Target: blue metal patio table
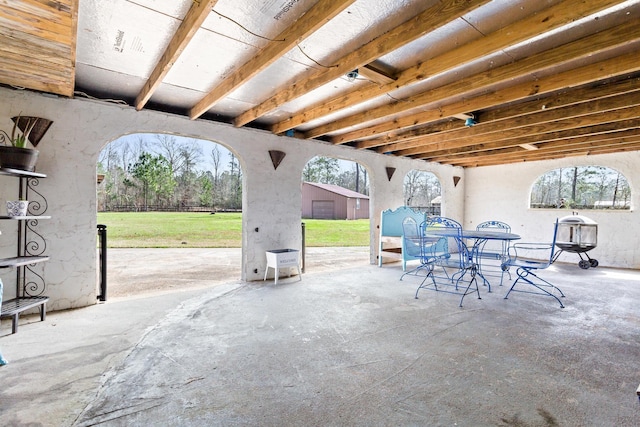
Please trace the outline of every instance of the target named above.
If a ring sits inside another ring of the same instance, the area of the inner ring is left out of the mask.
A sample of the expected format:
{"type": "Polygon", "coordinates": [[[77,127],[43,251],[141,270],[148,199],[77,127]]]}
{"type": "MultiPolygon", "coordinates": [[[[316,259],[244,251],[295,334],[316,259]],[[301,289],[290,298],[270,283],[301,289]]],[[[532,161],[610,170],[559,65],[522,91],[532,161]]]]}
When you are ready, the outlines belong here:
{"type": "Polygon", "coordinates": [[[465,229],[459,230],[451,228],[444,228],[440,229],[433,227],[425,231],[426,234],[434,236],[451,237],[459,240],[460,245],[466,249],[468,260],[472,265],[471,272],[471,278],[470,282],[477,280],[475,276],[480,276],[484,282],[488,287],[488,292],[492,292],[490,283],[481,272],[478,267],[479,253],[483,243],[489,240],[496,240],[511,241],[521,239],[520,235],[513,233],[509,233],[498,231],[492,231],[469,229],[465,229]]]}

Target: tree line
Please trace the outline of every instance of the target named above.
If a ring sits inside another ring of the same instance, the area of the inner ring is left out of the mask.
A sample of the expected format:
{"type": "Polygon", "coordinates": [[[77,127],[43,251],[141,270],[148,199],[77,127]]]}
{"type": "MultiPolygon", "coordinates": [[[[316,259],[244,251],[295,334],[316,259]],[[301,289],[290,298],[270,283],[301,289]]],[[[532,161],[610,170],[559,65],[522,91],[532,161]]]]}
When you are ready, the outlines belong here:
{"type": "Polygon", "coordinates": [[[210,210],[240,210],[242,206],[242,172],[237,158],[231,153],[217,144],[211,144],[211,150],[205,155],[201,146],[197,141],[164,134],[149,136],[139,135],[133,138],[122,138],[107,145],[100,154],[98,164],[98,173],[105,176],[98,188],[98,210],[105,211],[192,210],[199,208],[210,210]],[[222,164],[226,157],[230,160],[222,164]],[[208,163],[203,167],[206,159],[208,163]]]}
{"type": "MultiPolygon", "coordinates": [[[[225,148],[216,143],[202,144],[195,140],[165,134],[141,135],[121,138],[109,144],[101,151],[98,162],[98,174],[105,176],[98,188],[98,211],[156,211],[160,210],[183,211],[237,211],[242,209],[242,171],[238,159],[225,148]],[[202,147],[207,145],[213,147],[205,154],[202,147]]],[[[337,158],[315,157],[305,166],[302,177],[305,181],[338,185],[366,195],[370,194],[367,171],[363,166],[352,162],[340,162],[337,158]]]]}
{"type": "Polygon", "coordinates": [[[555,169],[544,174],[534,183],[531,194],[531,207],[538,208],[630,209],[630,203],[631,189],[625,177],[619,172],[607,167],[599,166],[581,166],[575,167],[555,169]]]}

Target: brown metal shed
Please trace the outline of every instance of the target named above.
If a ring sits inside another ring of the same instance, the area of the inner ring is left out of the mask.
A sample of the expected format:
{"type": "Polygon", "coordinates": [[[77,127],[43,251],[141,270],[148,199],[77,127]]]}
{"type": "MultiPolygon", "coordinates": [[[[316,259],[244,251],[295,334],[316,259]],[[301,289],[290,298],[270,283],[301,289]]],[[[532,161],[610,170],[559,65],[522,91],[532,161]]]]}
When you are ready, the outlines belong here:
{"type": "Polygon", "coordinates": [[[369,196],[335,185],[306,182],[303,182],[302,189],[302,218],[325,219],[369,219],[369,196]]]}

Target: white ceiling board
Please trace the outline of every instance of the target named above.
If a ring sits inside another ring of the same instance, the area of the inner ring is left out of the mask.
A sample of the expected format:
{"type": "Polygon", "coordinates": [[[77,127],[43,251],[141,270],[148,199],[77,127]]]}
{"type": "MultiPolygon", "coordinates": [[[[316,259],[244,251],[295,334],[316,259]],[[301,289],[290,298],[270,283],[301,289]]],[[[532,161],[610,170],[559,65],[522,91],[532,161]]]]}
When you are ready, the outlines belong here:
{"type": "Polygon", "coordinates": [[[535,1],[527,0],[494,0],[470,12],[462,17],[466,21],[481,33],[487,35],[505,26],[505,23],[515,22],[546,8],[561,2],[563,0],[539,0],[535,1]]]}
{"type": "Polygon", "coordinates": [[[196,33],[191,42],[186,48],[168,73],[164,81],[177,86],[187,87],[204,92],[208,92],[223,80],[225,76],[233,71],[238,62],[245,62],[257,52],[256,48],[210,31],[201,29],[196,33]]]}
{"type": "Polygon", "coordinates": [[[479,32],[462,19],[457,19],[447,24],[440,27],[428,34],[388,54],[381,57],[380,61],[394,68],[399,71],[404,70],[418,63],[442,54],[478,38],[482,35],[479,32]]]}
{"type": "Polygon", "coordinates": [[[302,125],[295,127],[302,131],[310,130],[316,127],[324,125],[338,119],[346,117],[384,105],[392,101],[386,94],[382,96],[378,97],[361,104],[343,109],[317,119],[308,122],[302,125]]]}
{"type": "Polygon", "coordinates": [[[139,77],[148,77],[156,64],[180,23],[181,22],[166,15],[154,12],[125,0],[102,1],[96,0],[79,1],[77,62],[139,77]]]}
{"type": "MultiPolygon", "coordinates": [[[[163,0],[128,0],[128,2],[135,4],[150,10],[154,11],[182,20],[190,8],[194,0],[175,0],[171,1],[163,0]]],[[[95,0],[97,1],[104,2],[104,0],[95,0]]],[[[85,0],[81,0],[82,4],[85,0]]]]}
{"type": "Polygon", "coordinates": [[[541,35],[531,40],[520,43],[504,50],[507,53],[516,60],[527,57],[582,38],[622,24],[631,20],[640,18],[640,4],[636,3],[636,5],[625,8],[612,8],[608,10],[576,21],[559,29],[541,35]]]}
{"type": "Polygon", "coordinates": [[[112,98],[122,100],[135,98],[145,83],[145,79],[116,72],[80,63],[76,65],[76,88],[80,90],[87,88],[97,92],[114,94],[112,98]]]}
{"type": "Polygon", "coordinates": [[[332,64],[344,56],[415,16],[438,0],[379,0],[375,1],[363,0],[358,0],[341,13],[335,18],[304,41],[300,45],[307,55],[319,62],[326,65],[332,64]]]}
{"type": "Polygon", "coordinates": [[[230,97],[256,105],[260,103],[274,94],[284,85],[294,83],[297,77],[308,73],[309,67],[305,65],[291,60],[286,57],[283,57],[272,64],[248,82],[229,94],[230,97]]]}
{"type": "Polygon", "coordinates": [[[202,27],[221,34],[233,39],[255,46],[261,47],[268,43],[268,39],[274,39],[284,30],[298,19],[301,15],[315,4],[318,0],[298,0],[294,1],[272,0],[243,2],[235,0],[219,0],[214,7],[213,11],[203,23],[202,27]]]}
{"type": "Polygon", "coordinates": [[[325,100],[333,97],[341,93],[346,93],[367,84],[366,80],[359,78],[353,81],[349,81],[347,77],[344,76],[320,87],[302,96],[280,106],[279,108],[291,113],[295,113],[309,107],[317,104],[319,99],[325,100]]]}
{"type": "Polygon", "coordinates": [[[188,109],[194,104],[202,98],[203,94],[202,92],[187,88],[175,86],[167,83],[162,83],[153,94],[152,101],[161,104],[184,109],[188,109]]]}

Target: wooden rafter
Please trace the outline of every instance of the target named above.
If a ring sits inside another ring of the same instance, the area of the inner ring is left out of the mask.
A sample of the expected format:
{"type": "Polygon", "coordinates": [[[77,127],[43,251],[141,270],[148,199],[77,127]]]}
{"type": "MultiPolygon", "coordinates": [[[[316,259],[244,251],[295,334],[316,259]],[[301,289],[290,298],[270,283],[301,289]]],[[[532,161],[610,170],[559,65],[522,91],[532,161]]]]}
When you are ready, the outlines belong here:
{"type": "Polygon", "coordinates": [[[539,147],[543,144],[551,142],[559,142],[598,135],[611,134],[609,133],[628,131],[635,132],[640,124],[640,119],[630,119],[593,125],[589,127],[577,128],[571,128],[564,130],[555,130],[550,132],[503,140],[488,142],[490,143],[471,144],[460,147],[455,147],[439,146],[440,150],[435,150],[428,153],[416,154],[412,157],[431,161],[435,161],[434,159],[445,157],[451,157],[468,156],[474,153],[501,150],[508,148],[515,148],[521,152],[521,145],[528,144],[539,147]]]}
{"type": "Polygon", "coordinates": [[[266,100],[259,105],[239,115],[234,121],[235,126],[242,126],[273,110],[280,105],[299,97],[353,70],[371,62],[379,57],[400,47],[414,40],[456,18],[488,2],[490,0],[442,0],[415,17],[376,38],[358,49],[348,54],[337,61],[335,66],[315,73],[305,79],[294,84],[266,100]]]}
{"type": "Polygon", "coordinates": [[[73,96],[75,80],[75,42],[77,30],[78,0],[38,1],[0,1],[0,83],[67,96],[73,96]]]}
{"type": "Polygon", "coordinates": [[[570,0],[555,5],[496,31],[436,57],[422,61],[398,74],[395,81],[381,87],[377,85],[370,85],[363,87],[359,87],[348,93],[328,100],[323,100],[314,106],[272,126],[271,130],[275,133],[280,133],[323,116],[383,95],[402,87],[416,83],[427,78],[454,68],[463,63],[469,62],[507,47],[560,27],[588,15],[620,2],[620,0],[612,0],[600,2],[586,2],[582,0],[570,0]]]}
{"type": "MultiPolygon", "coordinates": [[[[516,78],[529,75],[533,72],[540,71],[587,56],[592,55],[596,52],[610,50],[640,38],[640,20],[634,19],[617,26],[520,60],[495,69],[464,78],[449,84],[403,99],[399,102],[388,104],[340,119],[305,132],[306,138],[313,138],[371,121],[403,113],[427,104],[432,103],[434,99],[444,99],[457,95],[458,96],[503,82],[507,82],[516,78]]],[[[565,83],[569,86],[582,84],[578,81],[565,83]]],[[[443,117],[440,112],[438,119],[443,117]]],[[[461,113],[466,111],[455,111],[461,113]]]]}
{"type": "Polygon", "coordinates": [[[465,111],[474,111],[489,108],[493,106],[528,98],[532,96],[549,93],[573,86],[577,86],[640,70],[640,64],[637,60],[637,53],[631,53],[590,64],[567,71],[551,75],[532,82],[527,82],[491,92],[486,95],[479,96],[448,104],[444,104],[435,110],[423,111],[367,128],[333,137],[331,142],[338,144],[356,140],[434,121],[444,117],[448,117],[458,112],[465,111]]]}
{"type": "Polygon", "coordinates": [[[218,0],[202,0],[200,1],[194,1],[186,15],[151,74],[145,83],[142,89],[135,100],[135,106],[137,110],[141,110],[151,97],[171,68],[177,60],[201,26],[218,0]]]}
{"type": "MultiPolygon", "coordinates": [[[[614,96],[638,90],[640,86],[640,79],[625,79],[595,86],[591,85],[574,89],[570,89],[551,96],[537,97],[536,99],[490,110],[483,113],[478,119],[480,123],[479,127],[473,129],[480,129],[485,125],[494,121],[510,119],[580,104],[586,102],[614,96]]],[[[379,147],[378,152],[392,152],[412,148],[419,144],[413,141],[437,132],[441,134],[461,129],[465,129],[460,122],[450,121],[446,123],[421,127],[404,131],[390,133],[377,138],[355,142],[355,147],[361,149],[379,147]]],[[[467,137],[473,132],[466,132],[467,137]]]]}
{"type": "Polygon", "coordinates": [[[538,149],[534,152],[527,153],[524,149],[517,147],[509,147],[497,150],[477,152],[456,156],[444,156],[440,158],[434,158],[433,161],[456,165],[456,164],[476,162],[499,159],[504,160],[518,159],[524,156],[530,156],[530,158],[547,155],[553,153],[562,153],[570,151],[582,150],[597,147],[607,147],[618,144],[622,141],[633,141],[640,140],[640,136],[632,130],[627,130],[623,131],[616,131],[608,133],[591,135],[575,138],[570,138],[557,141],[552,141],[538,144],[538,149]]]}
{"type": "Polygon", "coordinates": [[[471,139],[476,144],[503,139],[513,132],[523,128],[530,129],[535,126],[543,130],[539,133],[545,133],[546,128],[556,129],[569,119],[576,119],[575,122],[579,123],[578,118],[634,106],[640,105],[640,90],[629,93],[598,99],[592,99],[588,101],[557,108],[541,110],[535,113],[517,116],[478,125],[473,127],[421,137],[418,141],[387,146],[382,148],[385,152],[394,151],[400,151],[403,155],[429,152],[431,147],[442,146],[452,147],[467,145],[471,139]]]}
{"type": "Polygon", "coordinates": [[[299,19],[281,33],[270,42],[258,53],[232,73],[213,89],[190,110],[190,118],[194,119],[198,117],[227,95],[278,59],[293,48],[302,40],[307,37],[355,1],[356,0],[326,0],[317,3],[299,19]]]}
{"type": "Polygon", "coordinates": [[[640,149],[640,136],[635,136],[630,137],[607,139],[598,141],[596,140],[573,146],[570,144],[563,144],[560,148],[552,150],[540,150],[532,152],[523,150],[521,154],[508,155],[495,155],[482,158],[477,158],[471,157],[464,159],[457,160],[448,158],[442,163],[465,167],[471,167],[488,166],[507,163],[547,160],[575,156],[581,156],[612,153],[614,152],[633,151],[640,149]]]}
{"type": "MultiPolygon", "coordinates": [[[[513,128],[497,133],[490,133],[473,138],[473,144],[504,144],[504,146],[512,146],[526,143],[523,138],[530,138],[556,131],[576,129],[583,130],[595,125],[634,119],[640,116],[640,105],[629,107],[603,112],[597,111],[591,114],[559,120],[552,123],[545,123],[513,128]],[[519,141],[514,144],[514,140],[519,141]]],[[[430,158],[433,153],[448,150],[469,146],[469,139],[442,142],[425,145],[417,148],[401,151],[399,155],[412,156],[418,156],[422,158],[430,158]]]]}

